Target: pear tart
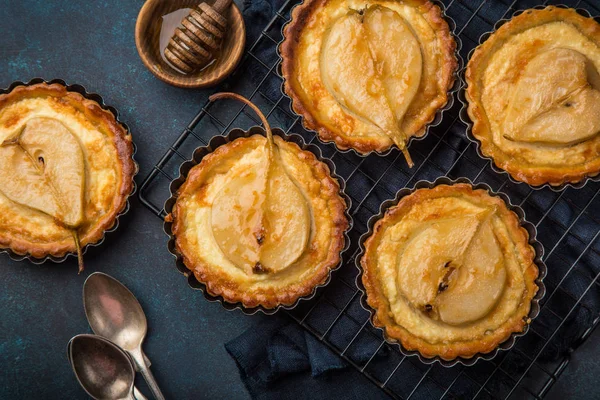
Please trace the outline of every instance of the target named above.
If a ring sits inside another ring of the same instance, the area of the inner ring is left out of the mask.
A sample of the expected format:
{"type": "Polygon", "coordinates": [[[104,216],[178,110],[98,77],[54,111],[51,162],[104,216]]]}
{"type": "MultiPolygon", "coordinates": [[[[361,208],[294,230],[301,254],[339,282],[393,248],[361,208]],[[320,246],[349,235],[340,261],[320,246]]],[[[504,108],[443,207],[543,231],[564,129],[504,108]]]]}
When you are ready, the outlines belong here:
{"type": "Polygon", "coordinates": [[[61,257],[68,253],[80,252],[83,246],[100,241],[105,231],[113,226],[118,215],[126,206],[127,198],[132,190],[136,167],[132,158],[133,148],[131,137],[111,112],[104,110],[97,102],[84,98],[81,94],[69,91],[64,85],[40,83],[28,86],[17,86],[9,93],[0,95],[0,247],[8,248],[17,254],[43,258],[47,256],[61,257]]]}
{"type": "Polygon", "coordinates": [[[247,103],[259,114],[266,128],[267,136],[257,135],[236,139],[217,148],[189,171],[186,180],[178,190],[176,203],[166,221],[173,221],[171,231],[175,238],[176,251],[182,256],[184,264],[206,288],[211,296],[220,296],[228,303],[241,303],[245,308],[263,307],[269,309],[282,305],[291,305],[301,297],[310,295],[315,287],[325,282],[331,270],[339,264],[341,251],[345,243],[344,234],[349,225],[345,215],[346,203],[340,195],[340,185],[330,174],[329,168],[312,153],[301,149],[297,145],[272,134],[268,123],[256,107],[243,98],[232,94],[218,94],[210,98],[234,97],[247,103]]]}
{"type": "Polygon", "coordinates": [[[427,0],[400,1],[324,0],[307,0],[292,11],[292,20],[284,30],[285,39],[281,46],[282,69],[285,80],[284,91],[292,98],[294,111],[303,116],[307,128],[317,131],[323,141],[334,141],[341,150],[351,148],[361,153],[375,151],[382,152],[394,145],[403,151],[408,163],[413,165],[405,145],[410,137],[423,135],[427,124],[433,120],[437,111],[447,103],[449,90],[453,84],[457,61],[455,54],[456,44],[439,7],[427,0]]]}
{"type": "Polygon", "coordinates": [[[555,186],[578,182],[589,176],[597,175],[600,170],[600,78],[600,25],[591,18],[584,17],[575,10],[551,7],[543,9],[528,10],[503,25],[475,50],[466,70],[468,113],[473,123],[472,133],[481,143],[481,152],[517,180],[536,186],[548,183],[555,186]]]}
{"type": "Polygon", "coordinates": [[[528,233],[520,224],[517,215],[508,209],[502,200],[481,189],[474,190],[470,184],[437,185],[431,189],[420,189],[401,199],[397,205],[390,208],[374,226],[372,235],[366,239],[361,263],[368,304],[374,309],[373,324],[384,329],[388,339],[400,341],[404,349],[417,351],[427,358],[438,356],[445,360],[452,360],[458,357],[469,358],[478,353],[489,353],[515,332],[522,332],[527,323],[532,300],[538,290],[535,280],[538,276],[538,268],[534,262],[535,252],[528,242],[528,233]]]}

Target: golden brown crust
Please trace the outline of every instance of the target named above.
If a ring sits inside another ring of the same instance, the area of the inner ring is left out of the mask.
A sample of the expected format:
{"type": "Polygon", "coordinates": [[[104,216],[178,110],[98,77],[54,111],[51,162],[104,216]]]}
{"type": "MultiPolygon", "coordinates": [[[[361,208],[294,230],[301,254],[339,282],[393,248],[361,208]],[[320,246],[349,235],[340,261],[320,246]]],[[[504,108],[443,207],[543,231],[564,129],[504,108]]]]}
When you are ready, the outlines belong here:
{"type": "MultiPolygon", "coordinates": [[[[137,167],[132,157],[133,153],[133,146],[131,136],[127,130],[119,123],[111,112],[103,109],[97,102],[84,98],[81,94],[68,91],[66,87],[59,84],[51,84],[41,83],[28,86],[17,86],[9,93],[0,95],[0,110],[23,99],[34,98],[52,97],[59,100],[60,104],[74,108],[82,113],[87,119],[110,137],[118,155],[117,161],[121,172],[121,180],[118,192],[115,194],[111,209],[97,221],[90,222],[83,232],[79,232],[81,247],[98,242],[103,238],[105,231],[113,227],[119,214],[125,209],[128,197],[133,189],[133,177],[137,171],[137,167]]],[[[76,246],[71,238],[57,242],[50,242],[40,243],[9,235],[4,232],[0,231],[0,247],[11,249],[15,253],[21,255],[30,255],[36,258],[42,258],[47,256],[62,257],[66,254],[76,252],[76,246]]],[[[10,121],[14,124],[18,121],[10,121]]]]}
{"type": "MultiPolygon", "coordinates": [[[[303,124],[306,129],[316,131],[320,139],[325,142],[333,141],[338,148],[344,150],[353,149],[360,153],[381,152],[388,150],[391,146],[389,141],[371,137],[355,137],[351,139],[319,122],[312,112],[310,107],[303,102],[296,86],[296,65],[294,61],[297,57],[298,43],[303,30],[311,21],[315,12],[326,4],[329,0],[306,0],[292,10],[290,23],[284,27],[284,40],[280,46],[280,54],[282,58],[282,74],[284,78],[284,92],[290,97],[293,110],[297,114],[303,117],[303,124]]],[[[454,73],[457,69],[458,63],[455,55],[456,43],[440,8],[428,0],[413,0],[403,2],[418,9],[425,17],[435,31],[438,40],[442,64],[440,70],[440,86],[446,88],[432,103],[438,105],[427,118],[427,122],[411,136],[421,137],[425,134],[427,125],[434,119],[438,109],[442,108],[448,101],[448,92],[454,84],[454,73]]],[[[385,5],[385,1],[376,1],[365,2],[365,6],[372,4],[381,4],[385,5]]]]}
{"type": "MultiPolygon", "coordinates": [[[[218,269],[194,250],[193,245],[185,238],[186,224],[183,217],[186,210],[185,199],[206,189],[205,179],[207,171],[218,165],[225,158],[236,157],[238,153],[246,151],[254,137],[240,138],[219,147],[205,157],[189,171],[186,180],[178,190],[176,202],[168,219],[173,221],[171,231],[175,239],[176,251],[182,256],[184,264],[193,272],[197,280],[204,284],[208,293],[214,296],[220,296],[228,303],[240,303],[247,308],[260,306],[269,309],[282,305],[291,305],[300,298],[310,295],[316,287],[324,283],[328,279],[330,272],[340,263],[340,255],[345,243],[345,232],[350,226],[345,214],[346,206],[345,201],[340,195],[340,186],[330,174],[329,168],[312,153],[301,149],[293,142],[283,142],[297,153],[297,157],[312,170],[314,182],[311,184],[318,188],[319,196],[327,200],[327,208],[330,213],[331,223],[330,240],[326,249],[313,248],[319,245],[314,242],[309,244],[313,253],[322,252],[326,258],[318,261],[317,268],[309,275],[305,274],[298,280],[281,287],[271,286],[260,286],[247,290],[242,287],[242,283],[233,281],[228,274],[218,269]]],[[[306,269],[313,266],[307,265],[306,269]]]]}
{"type": "MultiPolygon", "coordinates": [[[[559,168],[518,162],[496,145],[493,140],[489,120],[481,100],[483,74],[491,57],[503,44],[507,40],[514,35],[545,23],[557,21],[564,21],[574,25],[581,32],[600,46],[600,25],[591,18],[584,17],[575,10],[549,6],[543,9],[534,9],[528,10],[513,18],[498,29],[483,43],[477,47],[467,65],[465,76],[467,85],[466,90],[466,97],[468,101],[468,114],[473,123],[472,134],[480,143],[480,149],[483,155],[491,158],[497,167],[506,171],[516,180],[535,186],[542,185],[548,183],[553,186],[559,186],[566,183],[577,183],[600,172],[600,159],[596,151],[590,150],[595,158],[584,166],[567,164],[559,168]]],[[[523,70],[524,65],[518,67],[523,70]]]]}
{"type": "Polygon", "coordinates": [[[518,218],[499,197],[492,197],[483,189],[474,190],[470,184],[438,185],[432,189],[420,189],[401,199],[399,203],[386,211],[384,217],[377,221],[373,228],[373,234],[364,241],[365,252],[361,260],[363,271],[362,281],[366,290],[367,302],[375,311],[372,320],[374,325],[383,329],[388,340],[400,342],[405,349],[418,352],[428,358],[439,356],[445,360],[451,360],[458,357],[469,358],[479,353],[489,353],[510,337],[512,333],[522,332],[527,323],[526,319],[529,313],[531,302],[538,289],[535,282],[539,272],[534,260],[536,251],[528,244],[529,238],[528,232],[520,226],[518,218]],[[519,309],[497,329],[489,334],[466,341],[443,343],[430,343],[420,337],[414,335],[403,327],[397,324],[390,309],[390,304],[384,293],[378,274],[377,259],[377,250],[381,234],[385,227],[399,222],[412,207],[429,199],[446,196],[457,197],[465,196],[495,205],[498,213],[509,229],[511,238],[517,246],[522,260],[528,260],[528,265],[523,269],[527,291],[519,309]]]}

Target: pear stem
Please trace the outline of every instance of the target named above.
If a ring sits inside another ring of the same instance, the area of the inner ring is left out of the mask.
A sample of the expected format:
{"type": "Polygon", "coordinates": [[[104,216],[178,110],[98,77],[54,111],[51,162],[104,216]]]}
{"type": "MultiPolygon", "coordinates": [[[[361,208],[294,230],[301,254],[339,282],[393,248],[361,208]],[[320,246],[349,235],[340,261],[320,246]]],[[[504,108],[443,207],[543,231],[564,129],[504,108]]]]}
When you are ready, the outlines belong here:
{"type": "Polygon", "coordinates": [[[210,101],[226,98],[237,100],[242,102],[251,108],[257,115],[263,124],[265,128],[267,140],[269,154],[272,158],[274,144],[273,137],[270,125],[264,115],[261,111],[256,105],[246,98],[238,94],[230,92],[221,92],[211,95],[209,98],[210,101]]]}
{"type": "Polygon", "coordinates": [[[78,262],[78,274],[79,274],[84,271],[84,267],[83,256],[79,238],[77,231],[73,230],[72,229],[72,233],[76,248],[77,252],[78,262]]]}
{"type": "Polygon", "coordinates": [[[404,146],[401,150],[404,156],[409,167],[410,168],[414,167],[414,163],[406,146],[405,144],[404,146]]]}

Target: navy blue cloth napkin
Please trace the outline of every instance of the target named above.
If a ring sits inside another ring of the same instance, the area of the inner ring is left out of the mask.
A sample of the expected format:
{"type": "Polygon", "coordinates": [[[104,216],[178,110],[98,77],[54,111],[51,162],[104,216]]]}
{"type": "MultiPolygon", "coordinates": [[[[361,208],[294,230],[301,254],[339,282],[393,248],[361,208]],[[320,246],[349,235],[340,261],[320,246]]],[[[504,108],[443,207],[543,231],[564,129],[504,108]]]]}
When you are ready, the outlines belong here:
{"type": "MultiPolygon", "coordinates": [[[[226,349],[235,361],[240,371],[241,378],[253,399],[270,400],[286,400],[343,398],[348,399],[371,399],[386,398],[383,392],[364,378],[355,370],[311,335],[285,316],[275,315],[249,329],[225,345],[226,349]]],[[[366,350],[361,357],[367,359],[371,356],[366,350]]]]}

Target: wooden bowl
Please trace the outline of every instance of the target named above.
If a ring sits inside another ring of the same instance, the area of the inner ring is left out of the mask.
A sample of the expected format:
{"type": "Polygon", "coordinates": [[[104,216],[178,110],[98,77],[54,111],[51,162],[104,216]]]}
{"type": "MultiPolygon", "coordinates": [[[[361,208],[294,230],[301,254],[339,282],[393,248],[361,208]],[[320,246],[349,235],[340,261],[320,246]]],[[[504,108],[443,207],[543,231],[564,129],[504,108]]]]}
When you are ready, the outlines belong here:
{"type": "MultiPolygon", "coordinates": [[[[184,74],[172,68],[165,60],[160,52],[159,42],[163,16],[183,8],[191,8],[202,2],[201,0],[147,0],[140,11],[136,24],[135,35],[136,46],[139,54],[144,64],[156,77],[169,84],[185,88],[204,88],[216,85],[232,73],[243,55],[246,40],[245,31],[245,26],[242,14],[238,7],[233,3],[229,10],[228,25],[228,32],[215,61],[203,69],[191,74],[184,74]]],[[[207,4],[213,4],[215,0],[207,0],[207,4]]]]}

